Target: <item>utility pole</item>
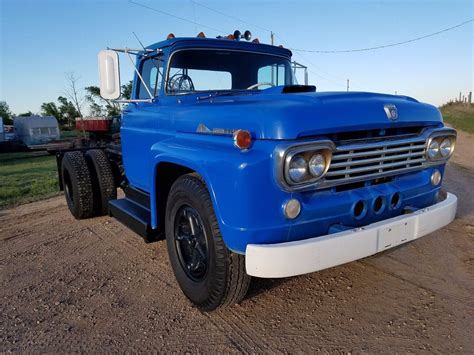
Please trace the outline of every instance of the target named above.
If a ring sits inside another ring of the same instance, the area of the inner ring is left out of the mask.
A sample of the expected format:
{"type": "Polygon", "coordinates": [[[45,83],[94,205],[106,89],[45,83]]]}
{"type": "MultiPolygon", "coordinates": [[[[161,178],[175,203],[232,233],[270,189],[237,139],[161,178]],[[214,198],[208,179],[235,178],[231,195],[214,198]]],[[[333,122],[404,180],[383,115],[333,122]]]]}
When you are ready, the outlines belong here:
{"type": "Polygon", "coordinates": [[[349,90],[349,79],[347,79],[347,93],[349,90]]]}
{"type": "Polygon", "coordinates": [[[469,92],[468,97],[468,104],[471,105],[472,103],[472,92],[469,92]]]}
{"type": "MultiPolygon", "coordinates": [[[[271,68],[271,83],[274,84],[274,68],[275,70],[274,64],[271,68]]],[[[271,30],[270,33],[270,37],[272,47],[274,44],[274,34],[271,30]]]]}

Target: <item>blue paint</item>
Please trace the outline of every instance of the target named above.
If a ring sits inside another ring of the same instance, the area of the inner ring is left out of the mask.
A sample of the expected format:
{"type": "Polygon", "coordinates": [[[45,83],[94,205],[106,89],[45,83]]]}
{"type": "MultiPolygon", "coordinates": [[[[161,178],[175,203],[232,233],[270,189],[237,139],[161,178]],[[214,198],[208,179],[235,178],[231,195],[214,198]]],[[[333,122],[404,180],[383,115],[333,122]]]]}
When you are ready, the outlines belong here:
{"type": "MultiPolygon", "coordinates": [[[[166,95],[163,84],[153,102],[129,104],[123,114],[121,133],[123,157],[126,176],[131,185],[151,194],[152,227],[157,229],[156,182],[161,178],[155,174],[160,163],[175,163],[192,169],[202,176],[209,190],[224,241],[231,250],[244,252],[247,243],[275,243],[308,238],[327,234],[338,225],[357,227],[399,215],[405,206],[420,208],[433,204],[439,187],[433,187],[430,182],[433,167],[397,176],[387,183],[338,192],[332,189],[287,193],[276,183],[274,153],[277,145],[310,138],[326,137],[331,134],[375,129],[382,130],[397,127],[443,126],[442,117],[437,108],[408,97],[362,92],[282,93],[282,86],[247,94],[216,97],[204,100],[199,99],[204,94],[166,95]],[[249,151],[241,151],[235,147],[231,136],[196,133],[199,123],[209,128],[245,129],[251,132],[254,141],[249,151]],[[376,196],[384,196],[387,201],[394,192],[400,192],[403,200],[396,210],[388,208],[376,215],[371,207],[376,196]],[[289,221],[283,216],[283,205],[289,198],[296,198],[302,203],[302,212],[295,220],[289,221]],[[360,200],[367,201],[368,213],[358,221],[353,215],[354,204],[360,200]],[[394,122],[388,120],[383,108],[386,103],[396,105],[399,118],[394,122]]],[[[271,54],[290,58],[291,51],[273,46],[225,40],[186,38],[160,42],[148,48],[162,48],[165,66],[173,51],[192,48],[218,48],[271,54]]],[[[133,93],[137,96],[137,77],[133,93]]],[[[444,164],[437,167],[444,174],[444,164]]],[[[143,58],[139,57],[137,64],[138,69],[143,58]]]]}

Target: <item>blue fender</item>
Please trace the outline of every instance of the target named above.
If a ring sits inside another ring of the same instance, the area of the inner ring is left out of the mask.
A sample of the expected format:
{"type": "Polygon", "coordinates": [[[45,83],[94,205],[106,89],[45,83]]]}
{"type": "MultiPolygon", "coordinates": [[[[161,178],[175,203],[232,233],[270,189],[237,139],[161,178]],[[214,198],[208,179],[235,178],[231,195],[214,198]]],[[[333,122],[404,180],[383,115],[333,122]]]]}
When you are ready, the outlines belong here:
{"type": "Polygon", "coordinates": [[[184,159],[177,154],[178,152],[171,154],[163,152],[163,153],[154,156],[153,159],[154,168],[152,177],[154,178],[150,183],[151,189],[150,193],[151,215],[151,225],[154,230],[158,227],[157,210],[157,200],[156,202],[157,194],[157,173],[159,164],[164,163],[171,163],[179,165],[190,169],[196,172],[202,177],[206,184],[208,188],[214,207],[217,212],[218,209],[216,200],[210,179],[207,175],[205,170],[200,166],[191,160],[189,159],[184,159]]]}

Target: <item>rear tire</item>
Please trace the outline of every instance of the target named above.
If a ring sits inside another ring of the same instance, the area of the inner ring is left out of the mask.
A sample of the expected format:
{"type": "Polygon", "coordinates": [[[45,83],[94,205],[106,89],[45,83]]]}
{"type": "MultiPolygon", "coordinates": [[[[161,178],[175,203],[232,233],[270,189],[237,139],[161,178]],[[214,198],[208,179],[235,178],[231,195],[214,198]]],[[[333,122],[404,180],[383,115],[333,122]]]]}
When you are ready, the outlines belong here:
{"type": "Polygon", "coordinates": [[[86,161],[82,152],[78,151],[74,151],[65,153],[62,160],[61,169],[62,180],[66,199],[69,209],[73,216],[77,219],[83,219],[91,217],[94,215],[93,193],[90,173],[86,161]]]}
{"type": "Polygon", "coordinates": [[[217,308],[239,303],[247,292],[251,277],[246,274],[245,267],[245,256],[231,252],[226,246],[222,238],[209,193],[203,181],[195,173],[182,176],[176,180],[170,191],[167,203],[165,222],[166,236],[169,258],[176,278],[183,292],[193,304],[204,311],[211,311],[217,308]]]}
{"type": "Polygon", "coordinates": [[[113,172],[107,156],[103,150],[97,149],[89,150],[85,153],[85,158],[90,170],[93,187],[94,203],[94,209],[97,215],[106,215],[108,212],[108,202],[117,198],[117,191],[113,172]]]}

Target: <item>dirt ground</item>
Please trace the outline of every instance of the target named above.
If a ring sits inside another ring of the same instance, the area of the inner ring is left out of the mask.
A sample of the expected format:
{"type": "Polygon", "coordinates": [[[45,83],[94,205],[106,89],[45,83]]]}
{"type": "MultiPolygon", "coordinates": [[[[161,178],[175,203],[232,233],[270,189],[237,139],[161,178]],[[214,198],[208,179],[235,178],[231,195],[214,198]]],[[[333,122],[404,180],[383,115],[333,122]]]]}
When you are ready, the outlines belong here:
{"type": "Polygon", "coordinates": [[[421,239],[383,254],[320,272],[288,279],[253,279],[248,297],[239,305],[210,314],[203,314],[191,306],[181,293],[170,268],[164,242],[147,244],[118,222],[108,217],[77,221],[71,217],[62,196],[0,212],[0,352],[158,351],[221,352],[398,352],[474,353],[474,155],[471,150],[474,138],[464,134],[459,137],[458,150],[449,167],[445,183],[446,189],[458,195],[459,201],[457,219],[447,227],[421,239]]]}

